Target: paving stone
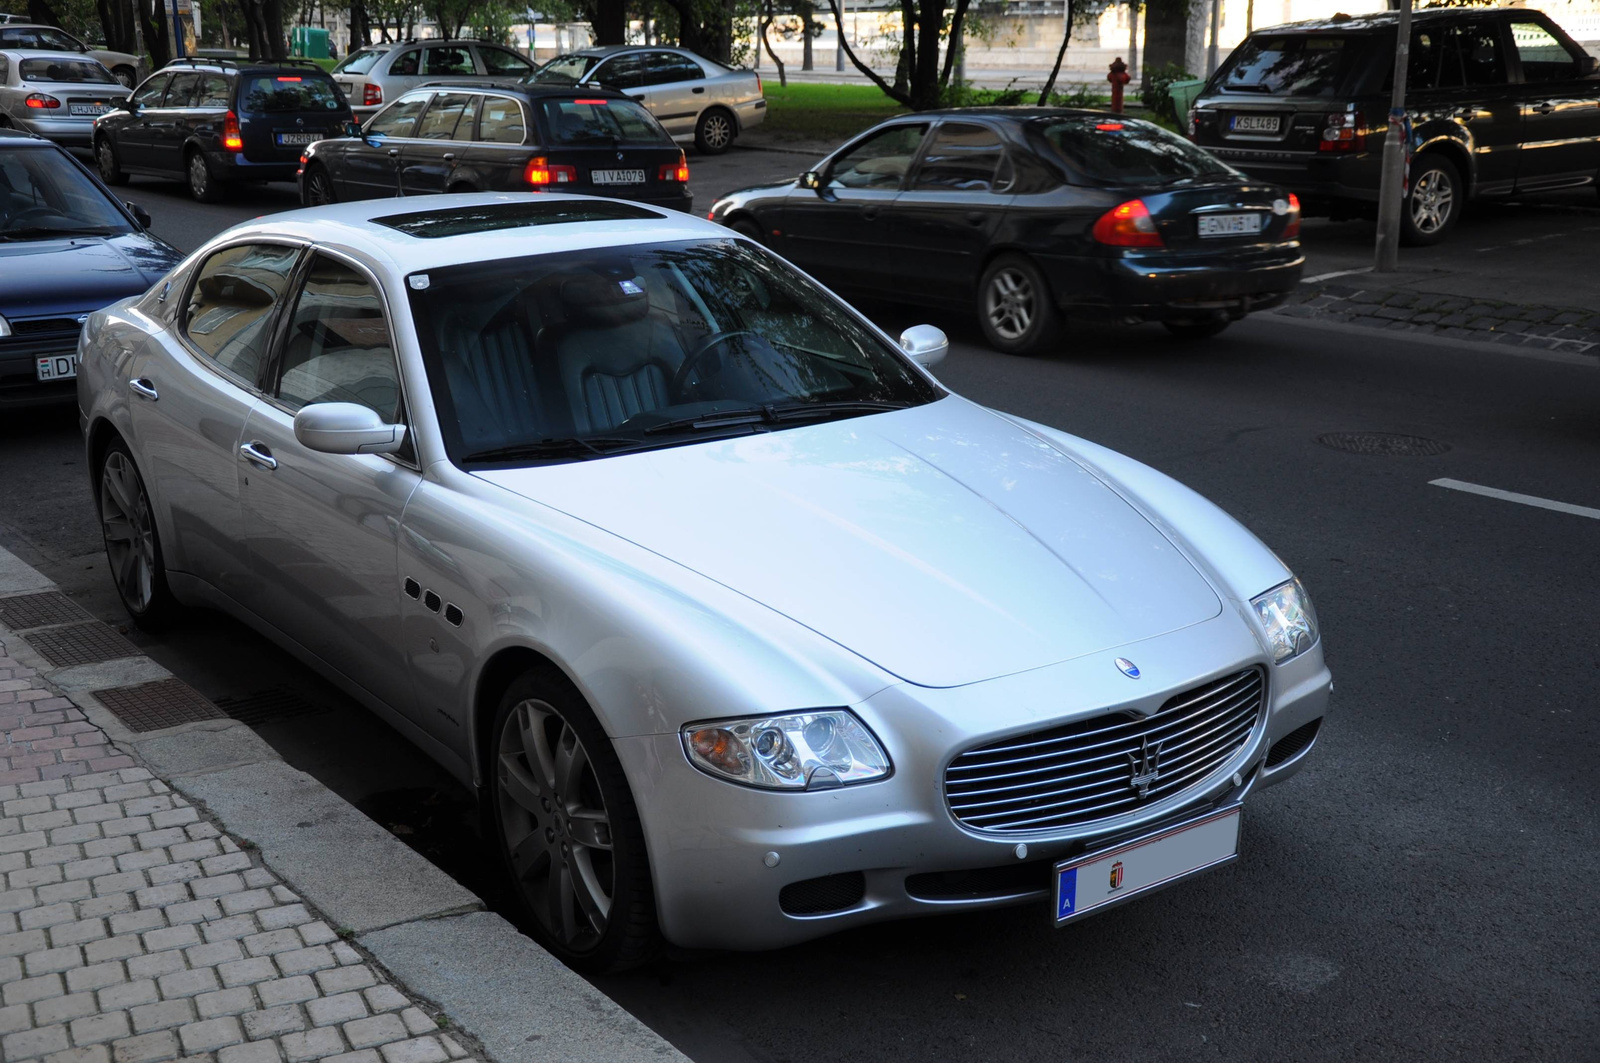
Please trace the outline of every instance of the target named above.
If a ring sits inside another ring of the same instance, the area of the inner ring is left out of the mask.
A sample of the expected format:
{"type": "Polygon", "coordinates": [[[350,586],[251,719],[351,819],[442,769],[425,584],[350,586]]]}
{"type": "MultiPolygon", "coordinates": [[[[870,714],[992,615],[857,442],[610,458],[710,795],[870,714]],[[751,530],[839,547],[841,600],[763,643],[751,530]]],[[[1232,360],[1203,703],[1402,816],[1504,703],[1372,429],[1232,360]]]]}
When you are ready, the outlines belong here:
{"type": "Polygon", "coordinates": [[[67,1026],[63,1025],[53,1025],[9,1034],[0,1039],[0,1049],[8,1062],[26,1060],[70,1048],[67,1026]]]}
{"type": "Polygon", "coordinates": [[[257,1008],[255,994],[247,987],[239,987],[201,994],[194,998],[198,1012],[202,1018],[212,1018],[228,1015],[237,1015],[257,1008]]]}
{"type": "Polygon", "coordinates": [[[259,910],[254,914],[263,931],[272,931],[311,922],[313,918],[302,904],[293,904],[259,910]]]}
{"type": "Polygon", "coordinates": [[[221,1048],[217,1054],[216,1063],[280,1063],[282,1056],[276,1043],[270,1039],[221,1048]]]}
{"type": "Polygon", "coordinates": [[[269,1008],[280,1004],[295,1003],[311,1000],[319,995],[316,984],[307,976],[295,977],[259,983],[255,988],[263,1004],[269,1008]]]}
{"type": "Polygon", "coordinates": [[[123,963],[119,960],[112,960],[66,971],[66,980],[69,990],[73,992],[94,990],[125,982],[127,978],[123,963]]]}
{"type": "Polygon", "coordinates": [[[436,1037],[419,1037],[414,1039],[383,1045],[380,1051],[386,1063],[444,1063],[450,1056],[436,1037]]]}
{"type": "MultiPolygon", "coordinates": [[[[250,854],[237,852],[208,857],[200,861],[202,867],[206,876],[217,876],[225,873],[247,871],[251,866],[250,854]]],[[[264,883],[251,882],[247,874],[244,879],[245,888],[257,888],[273,884],[269,874],[269,881],[264,883]]]]}
{"type": "Polygon", "coordinates": [[[187,885],[180,882],[157,885],[135,891],[135,898],[140,907],[159,907],[191,899],[187,885]]]}
{"type": "Polygon", "coordinates": [[[193,1003],[190,999],[181,999],[134,1007],[129,1010],[135,1032],[142,1033],[157,1030],[175,1028],[196,1020],[196,1013],[193,1003]]]}
{"type": "MultiPolygon", "coordinates": [[[[215,840],[208,838],[194,838],[168,847],[173,860],[197,861],[220,854],[220,847],[215,840]]],[[[186,835],[191,833],[186,831],[186,835]]]]}
{"type": "Polygon", "coordinates": [[[29,1003],[65,994],[63,979],[59,973],[50,973],[41,976],[26,978],[8,983],[3,988],[3,1000],[5,1005],[10,1006],[29,1003]]]}
{"type": "MultiPolygon", "coordinates": [[[[277,979],[278,975],[276,967],[268,957],[258,957],[223,963],[218,966],[218,972],[226,986],[247,985],[277,979]]],[[[308,978],[306,982],[314,995],[316,990],[308,978]]]]}
{"type": "Polygon", "coordinates": [[[376,1049],[364,1049],[357,1051],[344,1053],[324,1058],[320,1063],[383,1063],[382,1058],[376,1049]]]}
{"type": "Polygon", "coordinates": [[[40,903],[53,903],[85,900],[92,898],[92,890],[88,882],[81,881],[55,883],[38,887],[37,892],[40,903]]]}
{"type": "Polygon", "coordinates": [[[175,949],[147,955],[139,955],[130,957],[127,962],[130,977],[148,977],[153,978],[185,969],[186,965],[181,949],[175,949]]]}
{"type": "Polygon", "coordinates": [[[129,1013],[124,1011],[114,1011],[73,1020],[70,1025],[70,1031],[74,1044],[81,1046],[104,1043],[129,1036],[131,1032],[129,1025],[129,1013]]]}
{"type": "Polygon", "coordinates": [[[77,906],[81,917],[105,917],[130,911],[135,907],[130,893],[112,893],[106,895],[84,900],[77,906]]]}
{"type": "Polygon", "coordinates": [[[280,1044],[288,1063],[300,1063],[338,1054],[344,1051],[345,1045],[338,1029],[334,1027],[323,1027],[300,1033],[293,1033],[282,1036],[280,1044]]]}
{"type": "Polygon", "coordinates": [[[194,996],[199,993],[215,991],[221,987],[215,970],[210,967],[174,972],[157,978],[157,983],[163,997],[169,1000],[194,996]]]}
{"type": "MultiPolygon", "coordinates": [[[[246,890],[242,876],[235,873],[229,873],[192,880],[190,887],[196,897],[209,897],[214,898],[229,894],[239,893],[246,890]]],[[[227,914],[236,914],[240,911],[253,909],[243,909],[231,910],[227,914]]]]}
{"type": "Polygon", "coordinates": [[[112,1043],[114,1063],[156,1063],[176,1057],[179,1050],[178,1038],[172,1030],[161,1030],[112,1043]]]}
{"type": "Polygon", "coordinates": [[[107,987],[99,991],[99,1001],[101,1008],[106,1010],[121,1009],[128,1009],[157,1002],[160,998],[156,983],[153,979],[141,979],[107,987]]]}
{"type": "Polygon", "coordinates": [[[77,918],[74,906],[70,903],[61,903],[32,908],[19,913],[19,923],[23,929],[45,928],[59,923],[70,922],[77,918]]]}
{"type": "Polygon", "coordinates": [[[437,1024],[434,1019],[419,1008],[411,1007],[402,1011],[400,1016],[409,1032],[414,1036],[427,1032],[431,1032],[437,1029],[437,1024]]]}
{"type": "MultiPolygon", "coordinates": [[[[276,903],[270,890],[266,889],[257,889],[228,895],[221,898],[222,907],[230,915],[272,907],[276,903]]],[[[237,879],[235,875],[224,876],[224,878],[237,879]]]]}
{"type": "Polygon", "coordinates": [[[243,938],[243,944],[247,952],[252,956],[270,955],[281,952],[300,949],[303,944],[298,934],[292,928],[250,935],[243,938]]]}
{"type": "Polygon", "coordinates": [[[199,863],[192,861],[175,862],[148,868],[145,873],[152,886],[182,883],[201,877],[202,873],[199,863]]]}
{"type": "Polygon", "coordinates": [[[275,954],[273,958],[285,976],[305,974],[338,966],[337,962],[328,948],[324,944],[275,954]]]}
{"type": "Polygon", "coordinates": [[[376,1046],[390,1042],[407,1038],[410,1034],[399,1014],[387,1013],[368,1018],[356,1020],[345,1024],[342,1029],[351,1046],[356,1049],[376,1046]]]}
{"type": "Polygon", "coordinates": [[[112,916],[109,922],[112,933],[116,935],[135,934],[165,925],[165,917],[161,909],[139,909],[112,916]]]}
{"type": "Polygon", "coordinates": [[[134,850],[135,846],[132,838],[125,837],[102,838],[83,843],[84,854],[86,858],[93,858],[120,855],[134,850]]]}
{"type": "Polygon", "coordinates": [[[245,1039],[238,1019],[230,1016],[207,1020],[181,1027],[178,1032],[180,1041],[185,1051],[191,1053],[212,1051],[241,1042],[245,1039]]]}
{"type": "Polygon", "coordinates": [[[306,1004],[306,1010],[313,1025],[322,1026],[342,1023],[368,1017],[369,1012],[362,995],[356,992],[352,992],[321,998],[310,1001],[306,1004]]]}
{"type": "Polygon", "coordinates": [[[332,946],[332,950],[337,960],[343,965],[357,964],[362,962],[362,956],[353,946],[344,942],[338,942],[332,946]]]}
{"type": "Polygon", "coordinates": [[[199,932],[193,925],[180,925],[153,930],[145,933],[142,938],[146,950],[155,951],[176,948],[183,948],[200,944],[202,940],[199,932]]]}
{"type": "Polygon", "coordinates": [[[338,935],[325,922],[319,920],[296,927],[299,933],[308,946],[323,944],[330,944],[338,939],[338,935]]]}
{"type": "Polygon", "coordinates": [[[0,1036],[21,1030],[30,1029],[32,1024],[30,1009],[27,1005],[0,1007],[0,1036]]]}
{"type": "Polygon", "coordinates": [[[246,1012],[240,1017],[250,1038],[256,1040],[292,1033],[306,1029],[306,1017],[298,1006],[289,1004],[275,1007],[246,1012]]]}
{"type": "Polygon", "coordinates": [[[352,990],[363,989],[376,984],[377,980],[371,971],[366,966],[351,966],[330,970],[320,971],[315,976],[318,985],[324,994],[331,995],[352,990]]]}
{"type": "Polygon", "coordinates": [[[169,922],[173,924],[195,923],[221,918],[222,914],[216,900],[208,898],[198,900],[178,903],[165,907],[164,912],[169,922]]]}
{"type": "Polygon", "coordinates": [[[53,971],[60,971],[84,965],[82,947],[75,945],[48,949],[27,954],[24,958],[24,968],[31,975],[46,973],[53,971]]]}
{"type": "Polygon", "coordinates": [[[1556,316],[1557,312],[1552,308],[1532,306],[1522,308],[1519,317],[1523,320],[1531,322],[1547,322],[1556,316]]]}
{"type": "Polygon", "coordinates": [[[244,938],[256,933],[258,928],[254,916],[246,914],[208,922],[202,926],[202,931],[207,941],[213,941],[244,938]]]}
{"type": "Polygon", "coordinates": [[[84,1047],[70,1049],[48,1055],[44,1059],[43,1063],[110,1063],[111,1057],[110,1045],[97,1044],[84,1047]]]}
{"type": "Polygon", "coordinates": [[[225,963],[233,962],[243,958],[243,951],[238,942],[229,940],[193,946],[185,950],[185,957],[192,967],[215,967],[225,963]]]}
{"type": "Polygon", "coordinates": [[[362,993],[366,1003],[372,1012],[377,1013],[394,1010],[406,1007],[409,1002],[405,996],[393,986],[385,984],[365,989],[362,993]]]}
{"type": "Polygon", "coordinates": [[[50,927],[49,935],[52,945],[59,947],[74,944],[79,944],[107,937],[105,921],[99,918],[92,918],[50,927]]]}
{"type": "Polygon", "coordinates": [[[34,1006],[34,1022],[38,1025],[46,1025],[66,1022],[98,1013],[101,1010],[93,992],[82,992],[38,1001],[34,1006]]]}

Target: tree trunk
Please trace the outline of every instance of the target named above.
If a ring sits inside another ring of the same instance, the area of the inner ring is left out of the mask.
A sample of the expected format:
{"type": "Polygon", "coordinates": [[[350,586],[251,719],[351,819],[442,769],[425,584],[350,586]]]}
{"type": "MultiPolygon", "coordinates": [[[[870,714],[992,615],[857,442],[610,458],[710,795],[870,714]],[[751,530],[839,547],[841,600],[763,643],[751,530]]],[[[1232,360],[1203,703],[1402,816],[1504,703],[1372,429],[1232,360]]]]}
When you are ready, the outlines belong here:
{"type": "Polygon", "coordinates": [[[134,31],[134,17],[131,0],[96,0],[96,6],[106,37],[108,49],[136,54],[136,35],[134,31]]]}
{"type": "MultiPolygon", "coordinates": [[[[892,86],[860,59],[855,52],[844,33],[840,0],[828,0],[836,25],[839,29],[839,42],[845,53],[855,67],[887,95],[900,103],[910,105],[910,98],[908,93],[900,89],[898,74],[896,85],[892,86]]],[[[902,62],[904,62],[905,52],[903,45],[902,52],[902,62]]],[[[911,0],[904,0],[908,5],[911,0]]]]}
{"type": "Polygon", "coordinates": [[[1039,106],[1047,106],[1068,49],[1076,16],[1076,0],[1065,0],[1065,30],[1052,70],[1041,92],[1038,102],[1039,106]]]}
{"type": "Polygon", "coordinates": [[[915,110],[928,110],[942,104],[939,80],[939,48],[943,17],[943,0],[923,0],[917,28],[917,56],[911,67],[910,106],[915,110]]]}
{"type": "Polygon", "coordinates": [[[1145,35],[1143,61],[1140,65],[1142,77],[1147,82],[1152,71],[1170,64],[1184,66],[1188,27],[1188,4],[1183,0],[1145,0],[1145,35]]]}
{"type": "Polygon", "coordinates": [[[263,19],[263,28],[267,36],[269,47],[266,55],[275,60],[287,59],[288,48],[283,29],[283,13],[281,0],[261,0],[261,8],[263,19]]]}
{"type": "MultiPolygon", "coordinates": [[[[952,14],[945,59],[939,82],[941,91],[950,84],[952,70],[959,57],[959,52],[964,48],[963,27],[970,0],[956,0],[955,8],[952,14]]],[[[1069,6],[1074,0],[1068,0],[1069,6]]]]}
{"type": "Polygon", "coordinates": [[[807,2],[796,5],[796,9],[802,21],[802,71],[810,71],[814,70],[813,59],[813,40],[819,28],[815,20],[815,5],[807,2]]]}
{"type": "Polygon", "coordinates": [[[56,26],[60,26],[60,18],[54,10],[46,0],[28,0],[27,7],[27,12],[29,20],[35,23],[56,26]]]}
{"type": "Polygon", "coordinates": [[[154,68],[158,69],[166,65],[172,57],[167,38],[167,20],[163,0],[137,0],[138,12],[142,27],[146,49],[150,54],[154,68]]]}
{"type": "Polygon", "coordinates": [[[592,21],[596,45],[618,45],[626,43],[626,9],[625,0],[594,0],[592,12],[592,21]]]}
{"type": "Polygon", "coordinates": [[[778,74],[780,86],[785,88],[787,83],[784,65],[775,52],[768,38],[768,29],[773,17],[773,0],[766,0],[759,26],[759,44],[763,46],[775,65],[778,74]]]}

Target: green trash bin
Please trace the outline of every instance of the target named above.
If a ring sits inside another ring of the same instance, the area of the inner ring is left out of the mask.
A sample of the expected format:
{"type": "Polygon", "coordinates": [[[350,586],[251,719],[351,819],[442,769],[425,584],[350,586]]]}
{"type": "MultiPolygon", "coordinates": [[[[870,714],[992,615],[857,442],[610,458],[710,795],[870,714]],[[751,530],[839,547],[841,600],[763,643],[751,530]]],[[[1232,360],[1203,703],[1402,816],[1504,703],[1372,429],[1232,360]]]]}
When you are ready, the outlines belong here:
{"type": "Polygon", "coordinates": [[[1186,128],[1188,112],[1205,84],[1205,79],[1174,81],[1169,86],[1169,95],[1173,105],[1175,115],[1180,128],[1186,128]]]}
{"type": "Polygon", "coordinates": [[[329,59],[328,45],[329,41],[329,30],[317,27],[294,27],[291,32],[291,52],[295,57],[317,59],[329,59]]]}

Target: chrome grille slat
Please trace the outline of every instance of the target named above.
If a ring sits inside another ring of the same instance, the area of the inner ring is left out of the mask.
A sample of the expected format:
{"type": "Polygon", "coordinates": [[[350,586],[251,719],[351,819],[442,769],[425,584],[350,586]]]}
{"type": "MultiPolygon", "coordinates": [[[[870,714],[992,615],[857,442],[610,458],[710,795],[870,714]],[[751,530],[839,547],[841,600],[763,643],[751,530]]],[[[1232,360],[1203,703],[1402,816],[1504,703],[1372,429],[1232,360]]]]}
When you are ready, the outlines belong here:
{"type": "Polygon", "coordinates": [[[1215,774],[1246,745],[1262,719],[1267,694],[1264,670],[1254,667],[1173,695],[1150,717],[1127,719],[1117,712],[1017,736],[960,754],[945,771],[945,795],[953,816],[976,829],[997,832],[1062,828],[1091,822],[1124,813],[1179,794],[1215,774]],[[1159,774],[1143,798],[1133,787],[1129,756],[1142,757],[1146,742],[1160,745],[1159,774]]]}

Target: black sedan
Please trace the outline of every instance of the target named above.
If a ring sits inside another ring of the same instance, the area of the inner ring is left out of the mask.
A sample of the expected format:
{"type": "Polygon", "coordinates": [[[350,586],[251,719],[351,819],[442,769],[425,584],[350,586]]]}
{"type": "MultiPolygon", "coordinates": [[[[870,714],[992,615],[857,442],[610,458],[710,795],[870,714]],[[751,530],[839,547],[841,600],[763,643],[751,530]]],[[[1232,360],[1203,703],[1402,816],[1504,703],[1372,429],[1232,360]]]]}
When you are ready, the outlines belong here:
{"type": "Polygon", "coordinates": [[[604,89],[538,86],[487,86],[481,82],[433,83],[407,92],[366,122],[360,136],[320,141],[305,151],[300,178],[302,203],[311,206],[346,200],[433,193],[484,191],[560,191],[623,198],[686,211],[693,207],[684,152],[642,105],[621,93],[604,89]]]}
{"type": "Polygon", "coordinates": [[[51,142],[20,131],[0,129],[0,314],[0,407],[73,399],[78,335],[88,314],[125,297],[145,291],[182,259],[178,251],[146,232],[150,216],[140,208],[118,202],[82,164],[51,142]]]}
{"type": "Polygon", "coordinates": [[[829,283],[865,296],[930,305],[973,304],[988,341],[998,350],[1029,355],[1049,348],[1064,317],[1085,317],[1113,321],[1158,321],[1183,338],[1212,336],[1247,313],[1283,303],[1303,271],[1299,205],[1292,193],[1251,180],[1182,138],[1148,122],[1098,112],[1043,108],[990,108],[909,114],[874,127],[792,182],[738,191],[716,202],[709,216],[771,247],[829,283]]]}

